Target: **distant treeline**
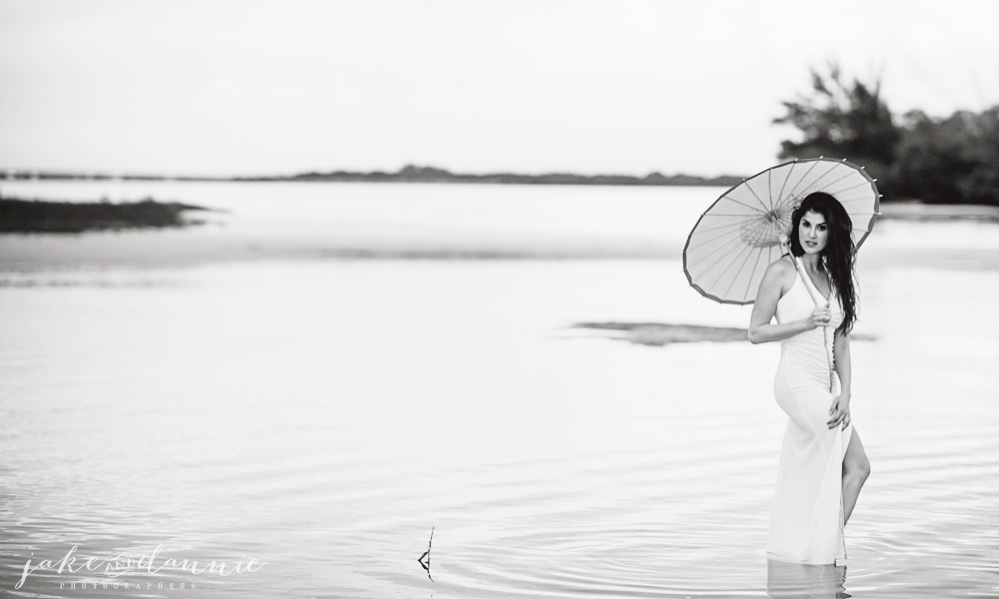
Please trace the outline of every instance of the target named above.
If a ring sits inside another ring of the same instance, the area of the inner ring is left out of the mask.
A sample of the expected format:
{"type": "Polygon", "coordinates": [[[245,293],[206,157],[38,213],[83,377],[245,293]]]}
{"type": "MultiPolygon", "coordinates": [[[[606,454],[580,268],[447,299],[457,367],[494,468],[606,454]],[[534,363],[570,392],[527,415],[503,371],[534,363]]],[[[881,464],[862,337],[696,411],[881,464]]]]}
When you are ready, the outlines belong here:
{"type": "Polygon", "coordinates": [[[373,171],[365,172],[340,170],[327,172],[309,172],[291,175],[266,176],[218,177],[179,176],[173,177],[139,174],[127,175],[89,174],[49,171],[11,171],[7,173],[8,179],[23,180],[161,180],[194,181],[265,182],[390,182],[413,183],[473,183],[496,184],[563,185],[697,186],[715,186],[730,187],[742,181],[742,177],[725,175],[709,178],[681,174],[669,176],[654,172],[642,177],[627,175],[583,175],[564,173],[529,175],[512,173],[466,174],[455,173],[439,168],[409,165],[396,172],[373,171]]]}
{"type": "Polygon", "coordinates": [[[914,198],[925,202],[999,205],[999,104],[979,112],[960,110],[945,118],[932,117],[919,110],[910,111],[899,117],[893,114],[880,94],[880,81],[865,83],[855,78],[850,82],[845,80],[838,65],[830,62],[827,73],[812,69],[812,90],[784,103],[785,115],[775,119],[776,123],[794,125],[802,134],[802,139],[783,141],[779,158],[808,158],[822,155],[847,159],[866,168],[878,181],[878,186],[888,199],[914,198]]]}
{"type": "Polygon", "coordinates": [[[96,230],[114,230],[150,228],[180,227],[200,223],[200,221],[182,219],[183,212],[190,210],[206,210],[202,207],[171,202],[158,202],[150,198],[135,202],[112,203],[107,201],[84,203],[75,203],[5,198],[0,198],[0,233],[77,233],[96,230]]]}
{"type": "Polygon", "coordinates": [[[731,186],[741,182],[742,178],[734,176],[722,176],[710,178],[680,174],[669,176],[654,172],[642,177],[627,175],[583,175],[567,173],[557,173],[530,175],[511,173],[465,174],[453,173],[445,169],[409,165],[394,173],[376,171],[369,172],[336,171],[324,173],[316,172],[304,173],[285,178],[250,177],[233,179],[235,180],[258,181],[285,180],[304,181],[333,181],[356,182],[364,181],[397,182],[518,184],[547,185],[638,185],[661,186],[731,186]]]}

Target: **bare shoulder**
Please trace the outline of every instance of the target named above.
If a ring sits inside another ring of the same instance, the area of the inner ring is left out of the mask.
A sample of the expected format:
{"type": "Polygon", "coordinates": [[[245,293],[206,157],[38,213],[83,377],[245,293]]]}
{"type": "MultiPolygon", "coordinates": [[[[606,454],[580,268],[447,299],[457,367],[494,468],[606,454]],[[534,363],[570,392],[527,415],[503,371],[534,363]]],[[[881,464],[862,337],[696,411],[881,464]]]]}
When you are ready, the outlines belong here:
{"type": "Polygon", "coordinates": [[[769,265],[767,270],[764,276],[776,278],[783,281],[792,277],[795,275],[795,267],[790,255],[785,255],[780,258],[769,265]]]}
{"type": "Polygon", "coordinates": [[[780,258],[769,265],[764,275],[763,281],[763,285],[775,287],[779,289],[781,295],[793,284],[796,274],[795,267],[791,258],[788,254],[780,258]]]}
{"type": "Polygon", "coordinates": [[[759,286],[751,320],[753,326],[768,324],[774,315],[779,301],[794,282],[795,268],[791,259],[782,258],[769,265],[759,286]]]}

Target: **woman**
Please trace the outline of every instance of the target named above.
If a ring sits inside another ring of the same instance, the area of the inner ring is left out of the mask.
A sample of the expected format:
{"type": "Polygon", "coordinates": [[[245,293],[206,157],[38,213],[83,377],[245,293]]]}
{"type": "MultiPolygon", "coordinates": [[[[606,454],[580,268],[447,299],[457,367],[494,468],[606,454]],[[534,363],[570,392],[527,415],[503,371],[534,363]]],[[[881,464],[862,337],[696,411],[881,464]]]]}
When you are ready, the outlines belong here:
{"type": "Polygon", "coordinates": [[[808,195],[793,212],[789,254],[771,264],[764,276],[754,306],[748,336],[753,344],[781,340],[781,356],[775,379],[775,394],[778,404],[790,418],[783,443],[770,526],[768,558],[781,561],[820,565],[834,564],[846,559],[843,530],[871,468],[860,439],[851,422],[850,410],[851,390],[850,332],[856,319],[856,298],[853,280],[853,258],[852,221],[843,206],[831,195],[819,192],[808,195]],[[829,370],[832,356],[836,376],[829,370]],[[817,308],[812,295],[821,299],[817,308]],[[799,275],[799,266],[807,276],[799,275]]]}

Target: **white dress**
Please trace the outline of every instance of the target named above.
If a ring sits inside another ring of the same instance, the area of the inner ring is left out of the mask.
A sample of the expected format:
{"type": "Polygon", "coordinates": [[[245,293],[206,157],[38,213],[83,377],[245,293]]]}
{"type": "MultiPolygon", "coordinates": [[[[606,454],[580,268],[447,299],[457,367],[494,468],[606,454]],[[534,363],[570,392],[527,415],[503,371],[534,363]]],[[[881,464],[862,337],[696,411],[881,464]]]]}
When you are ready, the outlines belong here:
{"type": "MultiPolygon", "coordinates": [[[[781,356],[774,383],[776,401],[790,419],[785,434],[779,463],[776,490],[771,516],[767,554],[769,559],[813,565],[829,565],[846,559],[842,497],[842,464],[853,430],[853,426],[828,428],[829,410],[840,389],[839,377],[830,375],[830,359],[836,326],[842,322],[843,315],[833,287],[830,297],[831,322],[828,327],[819,327],[782,340],[781,356]]],[[[805,286],[815,289],[810,279],[800,276],[796,268],[795,282],[778,302],[776,312],[777,323],[806,319],[816,306],[805,286]]]]}

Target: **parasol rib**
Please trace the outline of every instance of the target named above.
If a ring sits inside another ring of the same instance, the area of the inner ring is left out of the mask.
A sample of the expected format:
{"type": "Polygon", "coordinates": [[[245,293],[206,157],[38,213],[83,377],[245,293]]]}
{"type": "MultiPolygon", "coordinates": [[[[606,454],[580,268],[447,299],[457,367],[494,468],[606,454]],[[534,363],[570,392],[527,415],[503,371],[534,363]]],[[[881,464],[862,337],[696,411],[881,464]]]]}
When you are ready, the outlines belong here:
{"type": "Polygon", "coordinates": [[[817,192],[821,191],[825,191],[834,185],[852,176],[854,173],[848,172],[841,177],[831,182],[825,184],[821,187],[817,189],[813,189],[813,191],[817,192]]]}
{"type": "Polygon", "coordinates": [[[702,233],[707,232],[719,230],[726,228],[735,227],[741,227],[743,223],[739,222],[731,222],[726,224],[715,226],[717,227],[705,228],[698,228],[698,233],[702,233]]]}
{"type": "MultiPolygon", "coordinates": [[[[847,192],[860,188],[867,186],[869,186],[869,182],[865,180],[852,186],[837,190],[834,192],[826,192],[835,196],[840,203],[846,203],[852,200],[846,200],[840,199],[837,194],[841,194],[847,192]]],[[[829,189],[829,186],[827,186],[818,191],[825,191],[829,189]]],[[[864,200],[867,198],[859,198],[859,200],[864,200]]]]}
{"type": "Polygon", "coordinates": [[[728,217],[745,218],[746,216],[747,215],[743,214],[721,213],[713,213],[709,215],[704,215],[707,216],[721,216],[728,217]]]}
{"type": "Polygon", "coordinates": [[[704,235],[698,235],[696,239],[696,243],[688,245],[688,250],[696,249],[717,240],[722,239],[730,235],[730,232],[723,232],[712,237],[707,237],[704,235]]]}
{"type": "Polygon", "coordinates": [[[789,194],[789,197],[793,197],[798,188],[801,184],[811,173],[817,165],[819,161],[814,161],[813,163],[802,177],[797,181],[789,194]]]}
{"type": "MultiPolygon", "coordinates": [[[[698,257],[698,261],[702,261],[723,249],[728,250],[733,246],[733,240],[725,244],[714,249],[698,257]]],[[[698,270],[704,273],[710,272],[721,259],[726,257],[726,255],[723,251],[715,260],[707,264],[698,270]]],[[[736,237],[735,242],[742,241],[737,238],[736,237]]]]}
{"type": "MultiPolygon", "coordinates": [[[[753,251],[749,251],[741,264],[739,266],[738,271],[742,271],[746,266],[746,264],[753,255],[753,251]]],[[[724,295],[728,295],[735,283],[738,278],[733,276],[728,286],[725,290],[724,295]]],[[[754,274],[755,272],[755,265],[754,267],[754,274]]],[[[731,263],[734,264],[735,260],[731,263]]]]}
{"type": "Polygon", "coordinates": [[[782,202],[784,198],[783,192],[786,187],[787,183],[794,171],[795,166],[799,163],[795,160],[791,165],[786,176],[782,185],[781,190],[778,195],[778,205],[782,202]]]}
{"type": "Polygon", "coordinates": [[[746,253],[750,252],[751,248],[748,246],[744,246],[743,249],[736,254],[724,269],[717,273],[707,286],[708,288],[713,287],[724,274],[728,272],[738,259],[742,257],[746,253]]]}
{"type": "Polygon", "coordinates": [[[735,198],[726,195],[719,199],[724,199],[741,206],[754,211],[761,214],[766,214],[768,210],[764,210],[750,204],[743,203],[735,198]]]}
{"type": "Polygon", "coordinates": [[[773,168],[767,169],[768,197],[770,201],[769,209],[772,211],[775,205],[774,203],[773,188],[772,180],[773,168]]]}
{"type": "Polygon", "coordinates": [[[760,252],[754,265],[753,270],[749,277],[747,281],[746,288],[743,293],[743,297],[748,297],[752,283],[755,278],[756,273],[759,266],[760,258],[767,257],[763,252],[760,252]]]}
{"type": "Polygon", "coordinates": [[[832,172],[833,172],[834,168],[830,168],[823,173],[816,179],[808,184],[805,188],[802,193],[806,192],[810,192],[815,189],[818,184],[827,176],[832,172]]]}
{"type": "Polygon", "coordinates": [[[746,182],[746,187],[753,195],[764,209],[764,213],[765,212],[771,209],[768,207],[756,193],[748,183],[748,179],[746,182]]]}

